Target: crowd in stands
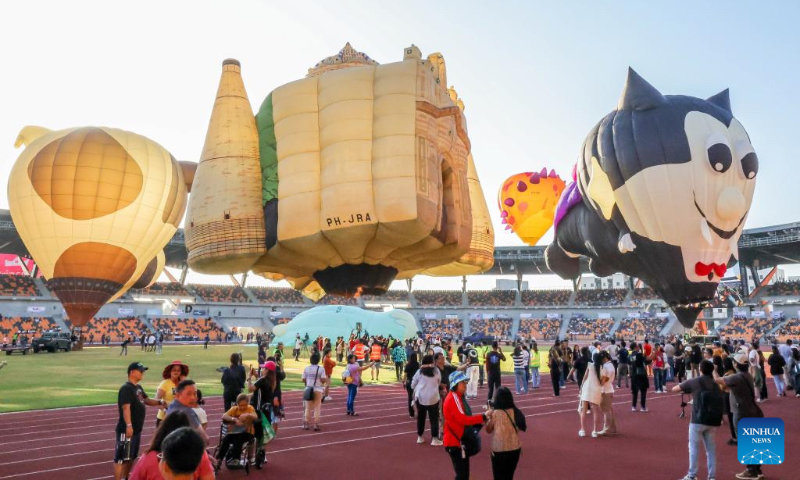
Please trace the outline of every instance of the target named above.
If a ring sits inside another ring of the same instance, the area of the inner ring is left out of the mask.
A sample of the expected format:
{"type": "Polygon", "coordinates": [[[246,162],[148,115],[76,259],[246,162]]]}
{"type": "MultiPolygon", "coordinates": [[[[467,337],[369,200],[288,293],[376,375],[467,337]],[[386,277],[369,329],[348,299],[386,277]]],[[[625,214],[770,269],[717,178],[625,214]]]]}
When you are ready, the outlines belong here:
{"type": "Polygon", "coordinates": [[[565,306],[568,304],[571,293],[571,290],[525,290],[521,292],[521,301],[524,306],[551,306],[558,305],[565,306]]]}
{"type": "Polygon", "coordinates": [[[10,296],[14,297],[29,296],[40,296],[40,294],[36,288],[33,277],[22,275],[0,275],[0,296],[10,296]]]}
{"type": "Polygon", "coordinates": [[[239,303],[245,303],[249,301],[249,299],[243,288],[236,286],[214,285],[193,285],[194,289],[201,298],[208,302],[239,303]]]}
{"type": "Polygon", "coordinates": [[[463,334],[463,323],[461,319],[453,318],[447,318],[445,319],[421,319],[420,321],[423,333],[426,337],[432,335],[445,337],[446,338],[461,338],[463,334]]]}
{"type": "Polygon", "coordinates": [[[355,306],[359,306],[359,299],[354,297],[343,297],[343,296],[327,294],[315,303],[318,305],[338,305],[355,306]]]}
{"type": "Polygon", "coordinates": [[[503,339],[510,339],[510,335],[512,324],[512,320],[508,318],[497,318],[493,319],[474,319],[470,321],[470,334],[481,333],[503,339]]]}
{"type": "Polygon", "coordinates": [[[527,339],[531,338],[538,340],[553,340],[557,338],[561,325],[561,319],[537,319],[527,318],[525,319],[521,319],[518,331],[518,336],[527,339]]]}
{"type": "Polygon", "coordinates": [[[418,306],[428,306],[432,307],[441,306],[462,306],[462,293],[459,291],[425,291],[421,290],[413,293],[415,299],[418,306]]]}
{"type": "Polygon", "coordinates": [[[208,334],[211,340],[215,340],[225,335],[224,330],[217,325],[211,318],[197,317],[179,318],[155,318],[151,319],[151,323],[157,331],[164,333],[166,340],[173,340],[177,338],[191,338],[195,340],[202,340],[208,334]]]}
{"type": "Polygon", "coordinates": [[[586,289],[578,291],[575,300],[575,305],[584,306],[613,306],[622,305],[624,299],[628,291],[624,289],[586,289]]]}
{"type": "MultiPolygon", "coordinates": [[[[121,318],[93,318],[86,326],[82,327],[82,336],[88,344],[99,343],[104,338],[109,342],[121,342],[130,337],[135,337],[145,330],[146,326],[141,323],[136,317],[125,317],[121,318]]],[[[72,330],[72,326],[71,322],[67,321],[67,325],[72,330]]]]}
{"type": "Polygon", "coordinates": [[[409,298],[408,292],[404,290],[389,290],[384,294],[379,296],[371,295],[364,295],[364,301],[378,301],[376,302],[385,301],[408,302],[409,298]]]}
{"type": "Polygon", "coordinates": [[[668,318],[625,318],[621,320],[620,325],[614,335],[619,339],[629,341],[635,339],[640,342],[646,338],[651,339],[658,338],[662,330],[668,321],[668,318]]]}
{"type": "Polygon", "coordinates": [[[759,339],[772,329],[775,325],[775,320],[769,317],[757,318],[734,317],[730,322],[721,328],[717,332],[721,337],[733,339],[737,340],[742,339],[748,342],[759,339]]]}
{"type": "Polygon", "coordinates": [[[570,319],[568,326],[567,334],[571,340],[594,340],[598,339],[602,340],[610,337],[610,332],[615,322],[613,319],[599,319],[583,317],[574,317],[570,319]]]}
{"type": "Polygon", "coordinates": [[[248,287],[251,292],[257,297],[260,303],[282,305],[304,305],[304,297],[300,292],[294,289],[288,288],[262,287],[248,287]]]}
{"type": "Polygon", "coordinates": [[[651,300],[659,298],[658,294],[650,287],[645,287],[641,288],[635,288],[633,294],[633,300],[639,301],[646,300],[651,300]]]}
{"type": "Polygon", "coordinates": [[[486,290],[482,291],[467,291],[468,301],[471,306],[484,306],[489,307],[514,306],[516,295],[516,290],[486,290]]]}
{"type": "Polygon", "coordinates": [[[775,338],[777,342],[784,343],[788,339],[792,339],[794,343],[800,341],[800,319],[796,318],[792,318],[785,324],[774,333],[775,338]]]}
{"type": "Polygon", "coordinates": [[[50,330],[59,329],[58,324],[49,317],[3,317],[0,320],[0,335],[10,337],[15,333],[21,333],[25,332],[30,334],[37,335],[50,330]]]}
{"type": "Polygon", "coordinates": [[[800,296],[800,281],[796,280],[792,281],[777,282],[769,286],[765,294],[769,295],[784,296],[800,296]]]}
{"type": "Polygon", "coordinates": [[[183,285],[177,282],[158,282],[146,288],[132,291],[140,295],[154,295],[177,296],[190,296],[188,292],[183,285]]]}
{"type": "Polygon", "coordinates": [[[276,325],[280,325],[289,323],[292,319],[293,318],[283,317],[282,318],[272,319],[273,324],[276,325]]]}

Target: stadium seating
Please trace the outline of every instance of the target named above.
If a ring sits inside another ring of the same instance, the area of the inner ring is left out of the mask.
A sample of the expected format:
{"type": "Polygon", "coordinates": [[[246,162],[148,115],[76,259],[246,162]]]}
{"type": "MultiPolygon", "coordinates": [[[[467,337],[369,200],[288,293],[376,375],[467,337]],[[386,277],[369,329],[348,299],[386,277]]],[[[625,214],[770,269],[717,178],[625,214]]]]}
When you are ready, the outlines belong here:
{"type": "Polygon", "coordinates": [[[657,338],[668,321],[666,318],[626,318],[620,321],[620,325],[615,334],[618,339],[627,340],[635,339],[639,341],[649,338],[650,339],[657,338]]]}
{"type": "Polygon", "coordinates": [[[749,342],[750,341],[759,339],[765,335],[774,327],[777,321],[767,317],[761,318],[745,318],[739,317],[732,320],[717,332],[720,336],[733,339],[742,339],[749,342]]]}
{"type": "Polygon", "coordinates": [[[413,294],[418,306],[428,306],[432,307],[447,306],[462,306],[462,293],[459,291],[414,291],[413,294]]]}
{"type": "Polygon", "coordinates": [[[144,289],[134,290],[130,291],[138,295],[148,295],[171,296],[190,296],[190,295],[183,285],[177,282],[158,282],[144,289]]]}
{"type": "Polygon", "coordinates": [[[21,333],[25,332],[37,336],[46,331],[55,329],[59,329],[58,324],[49,317],[3,317],[0,321],[0,333],[4,336],[12,337],[14,333],[21,333]]]}
{"type": "Polygon", "coordinates": [[[471,306],[482,306],[489,307],[514,306],[516,295],[516,290],[486,290],[484,291],[468,291],[467,293],[468,301],[471,306]]]}
{"type": "Polygon", "coordinates": [[[202,340],[207,333],[212,339],[216,339],[218,335],[224,335],[224,330],[217,325],[211,318],[155,318],[151,319],[151,323],[156,330],[164,332],[167,340],[177,337],[190,337],[196,340],[202,340]]]}
{"type": "Polygon", "coordinates": [[[192,287],[203,300],[216,303],[245,303],[249,302],[249,299],[243,288],[236,286],[212,285],[192,285],[192,287]]]}
{"type": "Polygon", "coordinates": [[[648,287],[638,288],[634,289],[633,295],[633,299],[637,301],[650,300],[656,300],[660,298],[656,292],[652,288],[648,287]]]}
{"type": "Polygon", "coordinates": [[[505,340],[510,340],[510,334],[512,323],[512,319],[502,318],[498,318],[494,319],[474,319],[470,321],[470,334],[481,333],[487,335],[496,337],[505,340]]]}
{"type": "Polygon", "coordinates": [[[284,317],[280,318],[272,319],[273,324],[276,325],[280,325],[288,323],[292,320],[292,318],[284,317]]]}
{"type": "Polygon", "coordinates": [[[518,336],[524,337],[528,340],[531,336],[538,341],[543,340],[552,340],[557,337],[562,323],[560,319],[521,319],[518,332],[518,336]]]}
{"type": "Polygon", "coordinates": [[[316,302],[317,305],[340,305],[355,306],[359,306],[359,299],[352,297],[346,297],[335,295],[326,295],[316,302]]]}
{"type": "Polygon", "coordinates": [[[0,275],[0,296],[23,297],[40,296],[40,294],[36,288],[33,278],[28,276],[18,275],[0,275]]]}
{"type": "Polygon", "coordinates": [[[571,294],[571,290],[526,290],[521,292],[521,301],[524,306],[567,306],[571,294]]]}
{"type": "Polygon", "coordinates": [[[597,319],[596,318],[571,318],[568,327],[567,332],[571,340],[593,340],[609,338],[611,329],[614,324],[614,319],[597,319]]]}
{"type": "Polygon", "coordinates": [[[575,306],[617,306],[622,304],[627,292],[625,289],[588,289],[578,291],[575,300],[575,306]]]}
{"type": "MultiPolygon", "coordinates": [[[[137,337],[148,328],[135,317],[124,317],[122,318],[96,318],[91,320],[82,330],[85,341],[93,343],[100,343],[102,335],[110,337],[110,342],[121,342],[129,336],[137,337]]],[[[72,328],[71,322],[67,321],[67,325],[72,328]]]]}
{"type": "Polygon", "coordinates": [[[774,284],[770,285],[765,293],[766,295],[781,296],[800,296],[800,281],[796,281],[777,282],[774,284]]]}
{"type": "Polygon", "coordinates": [[[251,292],[257,297],[260,303],[274,305],[304,305],[304,297],[299,291],[289,288],[259,287],[248,287],[251,292]]]}
{"type": "Polygon", "coordinates": [[[409,296],[407,291],[403,290],[388,290],[385,294],[378,296],[369,295],[365,295],[363,298],[365,302],[378,302],[384,301],[409,302],[409,296]]]}
{"type": "Polygon", "coordinates": [[[794,343],[800,341],[800,319],[796,318],[792,318],[784,325],[776,331],[774,335],[778,343],[784,343],[788,339],[792,339],[794,343]]]}
{"type": "Polygon", "coordinates": [[[448,319],[423,319],[420,321],[423,333],[426,335],[437,335],[450,338],[460,338],[463,334],[463,324],[462,319],[450,318],[448,319]]]}

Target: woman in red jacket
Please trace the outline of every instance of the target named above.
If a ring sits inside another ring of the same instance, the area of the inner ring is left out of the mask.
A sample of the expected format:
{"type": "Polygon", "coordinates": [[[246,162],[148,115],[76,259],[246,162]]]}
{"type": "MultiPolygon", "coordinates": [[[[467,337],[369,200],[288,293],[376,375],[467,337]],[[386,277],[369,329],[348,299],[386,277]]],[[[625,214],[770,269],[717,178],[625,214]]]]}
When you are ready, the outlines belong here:
{"type": "Polygon", "coordinates": [[[489,408],[485,414],[473,415],[470,407],[463,398],[469,378],[461,371],[452,372],[449,378],[450,391],[446,397],[443,405],[444,427],[444,446],[452,461],[455,473],[455,480],[469,480],[469,459],[461,445],[461,439],[467,426],[484,424],[493,411],[489,408]]]}

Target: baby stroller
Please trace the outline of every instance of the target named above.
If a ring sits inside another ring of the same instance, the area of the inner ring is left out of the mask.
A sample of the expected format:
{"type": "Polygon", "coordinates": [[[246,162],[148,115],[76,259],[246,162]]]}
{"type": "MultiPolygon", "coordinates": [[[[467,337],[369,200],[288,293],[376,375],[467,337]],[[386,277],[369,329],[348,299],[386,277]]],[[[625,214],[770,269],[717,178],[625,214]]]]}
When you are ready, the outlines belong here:
{"type": "MultiPolygon", "coordinates": [[[[249,476],[250,471],[250,467],[252,463],[250,459],[250,451],[254,449],[256,442],[255,438],[251,438],[240,445],[236,443],[232,444],[228,450],[224,459],[225,466],[230,470],[235,470],[244,469],[249,476]]],[[[224,438],[228,432],[229,426],[226,422],[222,422],[220,428],[219,444],[214,449],[213,457],[216,458],[224,438]]]]}

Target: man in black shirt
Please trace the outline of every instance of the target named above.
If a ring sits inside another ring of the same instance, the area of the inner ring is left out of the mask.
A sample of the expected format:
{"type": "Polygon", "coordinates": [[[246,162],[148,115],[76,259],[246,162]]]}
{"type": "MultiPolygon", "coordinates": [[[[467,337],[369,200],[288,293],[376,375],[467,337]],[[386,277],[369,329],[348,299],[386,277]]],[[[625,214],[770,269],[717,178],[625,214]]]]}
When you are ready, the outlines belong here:
{"type": "Polygon", "coordinates": [[[165,403],[163,399],[157,400],[149,399],[140,384],[144,374],[148,368],[137,361],[128,366],[128,380],[120,389],[118,395],[118,405],[119,419],[115,429],[116,439],[114,474],[115,480],[120,480],[128,477],[133,461],[138,455],[141,434],[145,419],[145,406],[160,406],[165,403]]]}
{"type": "Polygon", "coordinates": [[[715,441],[716,430],[721,424],[724,411],[724,399],[721,389],[715,382],[713,377],[714,365],[710,360],[704,359],[699,364],[701,375],[686,381],[672,388],[673,392],[691,393],[693,400],[691,421],[689,427],[689,470],[683,480],[696,480],[698,471],[698,459],[701,441],[704,444],[707,458],[708,478],[712,479],[716,478],[716,464],[715,441]]]}
{"type": "Polygon", "coordinates": [[[490,402],[493,398],[494,390],[501,385],[501,361],[505,361],[506,358],[500,349],[496,340],[492,344],[492,351],[486,354],[485,363],[485,367],[487,375],[488,391],[488,398],[490,402]]]}

